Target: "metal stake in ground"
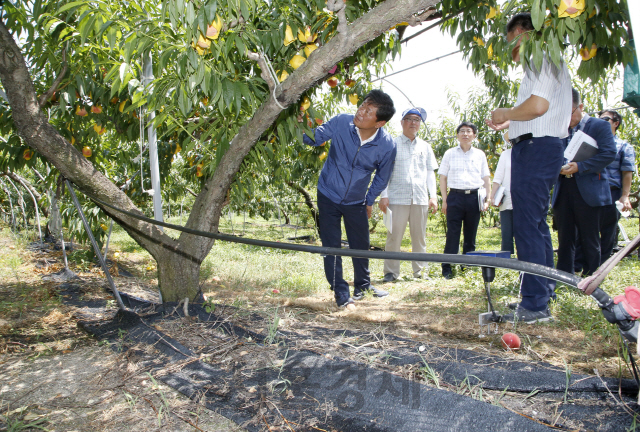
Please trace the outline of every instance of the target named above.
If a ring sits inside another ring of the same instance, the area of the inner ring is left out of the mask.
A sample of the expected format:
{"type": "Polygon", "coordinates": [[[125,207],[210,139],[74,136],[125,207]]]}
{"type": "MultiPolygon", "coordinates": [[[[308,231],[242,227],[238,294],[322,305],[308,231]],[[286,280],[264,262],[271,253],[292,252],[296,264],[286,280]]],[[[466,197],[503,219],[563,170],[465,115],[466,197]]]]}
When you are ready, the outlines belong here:
{"type": "Polygon", "coordinates": [[[39,210],[36,198],[35,197],[29,188],[20,180],[18,180],[20,183],[27,191],[31,197],[34,205],[35,210],[38,229],[40,241],[40,245],[42,248],[43,244],[43,239],[39,214],[39,210]]]}
{"type": "Polygon", "coordinates": [[[111,220],[108,233],[107,238],[105,245],[105,249],[104,256],[107,257],[108,255],[108,251],[111,233],[112,233],[113,221],[114,220],[111,220]]]}
{"type": "Polygon", "coordinates": [[[86,231],[89,237],[95,252],[115,298],[119,308],[126,311],[126,309],[110,274],[108,268],[90,228],[73,188],[69,180],[65,180],[75,206],[80,216],[86,231]]]}

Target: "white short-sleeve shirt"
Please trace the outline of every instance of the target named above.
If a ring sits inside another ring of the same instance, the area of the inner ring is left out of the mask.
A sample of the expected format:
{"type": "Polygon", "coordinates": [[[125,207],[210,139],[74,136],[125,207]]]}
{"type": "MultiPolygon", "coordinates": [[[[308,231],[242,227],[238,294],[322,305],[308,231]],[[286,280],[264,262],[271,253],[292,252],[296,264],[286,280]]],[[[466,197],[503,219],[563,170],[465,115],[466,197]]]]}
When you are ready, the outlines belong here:
{"type": "Polygon", "coordinates": [[[440,164],[438,174],[443,175],[447,177],[447,185],[449,188],[466,190],[471,189],[478,189],[484,186],[483,177],[490,176],[490,173],[485,153],[473,146],[465,153],[459,145],[446,151],[440,164]]]}

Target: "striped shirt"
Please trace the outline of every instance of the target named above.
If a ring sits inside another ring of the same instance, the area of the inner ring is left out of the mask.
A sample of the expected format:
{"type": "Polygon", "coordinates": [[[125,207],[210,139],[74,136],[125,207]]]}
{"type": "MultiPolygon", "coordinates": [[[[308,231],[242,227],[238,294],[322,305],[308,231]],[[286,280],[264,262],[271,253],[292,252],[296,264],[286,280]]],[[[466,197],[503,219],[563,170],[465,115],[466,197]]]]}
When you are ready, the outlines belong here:
{"type": "Polygon", "coordinates": [[[540,71],[536,71],[532,61],[530,67],[525,66],[525,73],[519,89],[516,106],[520,105],[533,95],[546,99],[549,103],[549,107],[546,113],[539,117],[528,121],[510,121],[509,135],[512,139],[531,132],[534,137],[542,137],[546,136],[563,138],[567,136],[572,106],[571,81],[566,64],[562,61],[561,68],[556,67],[552,62],[548,61],[545,54],[540,71]]]}
{"type": "MultiPolygon", "coordinates": [[[[430,144],[417,137],[412,141],[404,135],[395,138],[397,152],[394,169],[387,187],[381,194],[381,198],[389,198],[389,203],[395,205],[428,205],[429,198],[428,183],[428,176],[433,175],[438,166],[434,153],[430,144]]],[[[431,195],[436,197],[435,182],[432,186],[431,195]]]]}
{"type": "Polygon", "coordinates": [[[485,153],[472,145],[470,149],[465,153],[459,145],[446,151],[441,162],[438,174],[447,177],[447,185],[449,188],[466,190],[471,189],[478,189],[484,186],[483,178],[491,175],[490,174],[485,153]]]}

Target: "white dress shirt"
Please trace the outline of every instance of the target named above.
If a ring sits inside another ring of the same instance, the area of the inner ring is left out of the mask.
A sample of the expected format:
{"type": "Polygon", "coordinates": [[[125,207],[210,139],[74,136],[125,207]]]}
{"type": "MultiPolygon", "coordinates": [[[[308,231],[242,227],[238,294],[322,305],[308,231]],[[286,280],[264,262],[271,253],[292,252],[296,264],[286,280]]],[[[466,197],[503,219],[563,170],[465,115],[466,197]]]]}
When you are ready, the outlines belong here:
{"type": "Polygon", "coordinates": [[[443,175],[447,177],[447,185],[449,188],[466,190],[484,188],[484,177],[490,176],[490,173],[485,153],[472,145],[470,149],[465,153],[459,145],[446,151],[441,162],[438,174],[443,175]]]}

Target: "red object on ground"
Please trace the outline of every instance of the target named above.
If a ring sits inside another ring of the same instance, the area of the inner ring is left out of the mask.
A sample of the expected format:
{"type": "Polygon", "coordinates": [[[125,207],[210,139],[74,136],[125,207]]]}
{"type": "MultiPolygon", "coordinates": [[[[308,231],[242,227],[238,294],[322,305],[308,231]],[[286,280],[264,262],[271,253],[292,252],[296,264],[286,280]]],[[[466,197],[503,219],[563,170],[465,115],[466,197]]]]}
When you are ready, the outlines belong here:
{"type": "Polygon", "coordinates": [[[508,349],[519,349],[521,345],[521,343],[520,339],[517,334],[511,333],[506,333],[502,336],[501,341],[503,348],[508,349]]]}
{"type": "Polygon", "coordinates": [[[272,292],[276,294],[280,293],[281,292],[277,289],[273,289],[272,292]]]}

